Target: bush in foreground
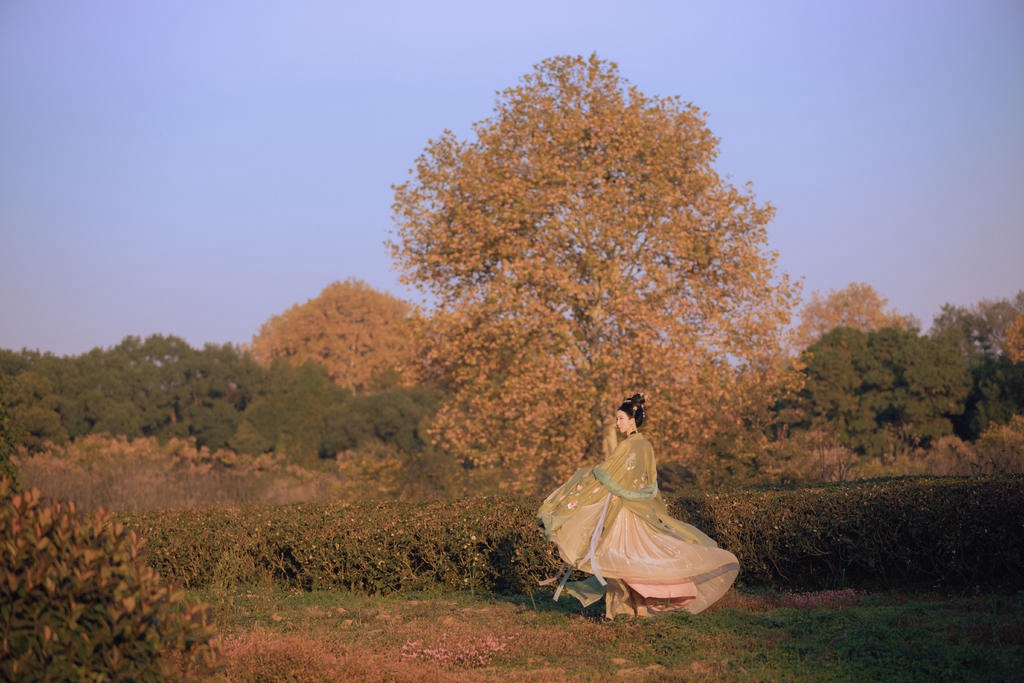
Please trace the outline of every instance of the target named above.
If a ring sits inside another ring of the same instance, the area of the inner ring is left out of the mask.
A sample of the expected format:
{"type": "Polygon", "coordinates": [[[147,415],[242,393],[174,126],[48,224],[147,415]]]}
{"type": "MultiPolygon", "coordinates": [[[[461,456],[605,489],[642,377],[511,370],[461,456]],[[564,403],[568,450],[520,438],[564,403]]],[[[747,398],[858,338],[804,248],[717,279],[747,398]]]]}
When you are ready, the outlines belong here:
{"type": "Polygon", "coordinates": [[[212,630],[207,623],[204,605],[186,605],[184,592],[171,590],[143,560],[136,534],[101,511],[86,519],[76,514],[74,504],[41,505],[37,491],[14,493],[7,478],[0,480],[0,567],[0,670],[6,680],[158,680],[172,673],[171,669],[200,673],[209,669],[213,661],[212,630]]]}

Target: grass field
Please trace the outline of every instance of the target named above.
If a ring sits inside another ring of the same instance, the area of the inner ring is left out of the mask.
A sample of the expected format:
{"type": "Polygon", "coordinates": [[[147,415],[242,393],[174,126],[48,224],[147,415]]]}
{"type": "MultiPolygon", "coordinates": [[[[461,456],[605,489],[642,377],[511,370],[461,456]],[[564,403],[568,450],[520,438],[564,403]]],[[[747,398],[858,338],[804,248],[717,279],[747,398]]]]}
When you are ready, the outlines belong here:
{"type": "Polygon", "coordinates": [[[600,604],[583,611],[569,597],[552,603],[550,590],[527,597],[439,593],[375,597],[351,593],[286,591],[262,588],[203,591],[193,594],[212,605],[221,635],[221,680],[238,681],[552,681],[702,681],[1016,681],[1024,670],[1024,595],[949,596],[858,593],[850,590],[807,594],[734,590],[702,615],[667,615],[647,620],[621,618],[605,622],[600,604]]]}

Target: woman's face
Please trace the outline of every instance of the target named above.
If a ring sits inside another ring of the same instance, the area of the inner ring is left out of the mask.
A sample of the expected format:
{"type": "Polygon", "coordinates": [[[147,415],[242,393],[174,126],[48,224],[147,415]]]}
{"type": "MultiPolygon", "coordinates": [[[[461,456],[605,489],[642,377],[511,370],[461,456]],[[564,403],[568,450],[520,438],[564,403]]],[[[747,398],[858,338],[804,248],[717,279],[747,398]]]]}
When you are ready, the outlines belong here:
{"type": "Polygon", "coordinates": [[[628,417],[624,411],[619,410],[616,414],[616,426],[618,430],[624,434],[628,435],[633,432],[637,431],[635,420],[636,419],[628,417]]]}

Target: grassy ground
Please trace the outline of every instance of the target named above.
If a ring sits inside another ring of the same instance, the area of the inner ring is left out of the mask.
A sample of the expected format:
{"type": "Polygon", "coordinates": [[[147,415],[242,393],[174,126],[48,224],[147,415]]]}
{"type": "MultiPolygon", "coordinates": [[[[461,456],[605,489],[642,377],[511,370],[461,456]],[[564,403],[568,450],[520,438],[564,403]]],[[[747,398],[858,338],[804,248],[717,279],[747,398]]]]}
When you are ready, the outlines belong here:
{"type": "Polygon", "coordinates": [[[812,594],[734,591],[703,615],[665,615],[649,620],[621,618],[604,622],[600,605],[582,611],[570,597],[552,603],[550,590],[530,596],[426,595],[379,597],[342,593],[242,589],[195,593],[213,605],[221,635],[222,680],[234,681],[536,681],[848,680],[855,681],[1013,681],[1024,671],[1024,595],[983,595],[975,597],[909,596],[842,591],[812,594]]]}

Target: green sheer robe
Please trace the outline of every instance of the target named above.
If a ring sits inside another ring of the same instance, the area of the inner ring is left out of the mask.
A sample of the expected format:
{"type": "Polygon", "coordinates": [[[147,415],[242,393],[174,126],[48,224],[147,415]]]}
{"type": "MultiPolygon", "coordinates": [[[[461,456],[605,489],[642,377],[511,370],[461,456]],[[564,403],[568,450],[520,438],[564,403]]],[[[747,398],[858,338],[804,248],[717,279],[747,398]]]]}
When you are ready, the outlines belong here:
{"type": "Polygon", "coordinates": [[[537,514],[547,539],[554,543],[567,568],[555,595],[557,600],[563,588],[587,606],[605,596],[607,617],[623,614],[640,615],[682,609],[696,614],[721,597],[735,581],[739,568],[737,559],[696,527],[671,517],[658,489],[655,460],[651,444],[637,432],[621,442],[605,462],[592,468],[582,468],[546,498],[537,514]],[[586,580],[574,582],[565,581],[572,567],[594,575],[586,580]]]}

